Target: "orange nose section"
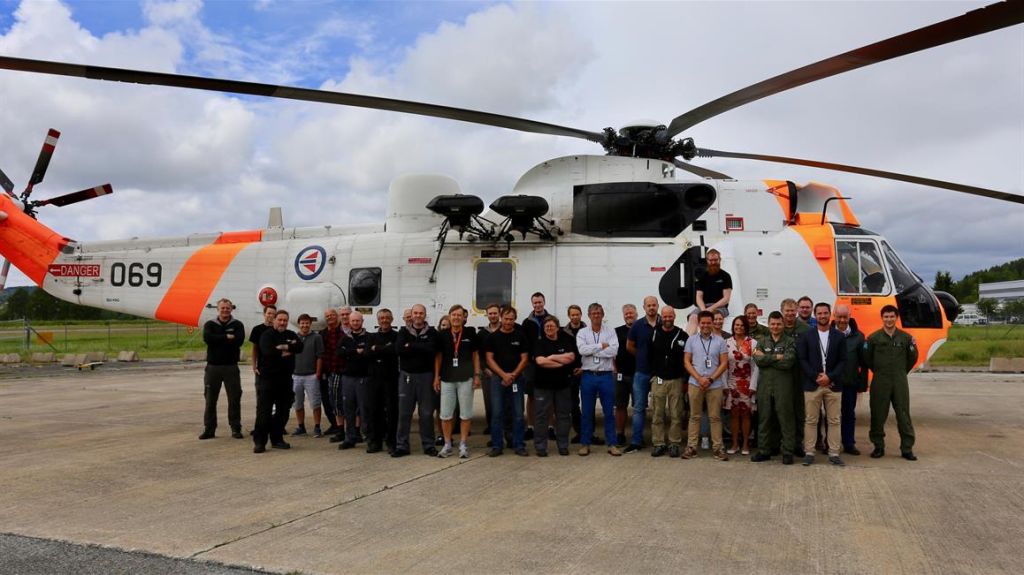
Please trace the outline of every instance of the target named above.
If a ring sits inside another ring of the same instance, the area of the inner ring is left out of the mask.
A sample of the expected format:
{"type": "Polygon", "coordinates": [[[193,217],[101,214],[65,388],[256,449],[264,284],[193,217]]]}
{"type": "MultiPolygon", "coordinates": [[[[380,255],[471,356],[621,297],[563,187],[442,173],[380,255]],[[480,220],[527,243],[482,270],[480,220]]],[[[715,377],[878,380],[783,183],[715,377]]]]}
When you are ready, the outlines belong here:
{"type": "Polygon", "coordinates": [[[38,285],[42,285],[49,264],[53,262],[62,250],[71,240],[62,236],[25,214],[19,204],[7,194],[0,192],[0,210],[3,214],[0,219],[0,253],[34,282],[38,285]]]}

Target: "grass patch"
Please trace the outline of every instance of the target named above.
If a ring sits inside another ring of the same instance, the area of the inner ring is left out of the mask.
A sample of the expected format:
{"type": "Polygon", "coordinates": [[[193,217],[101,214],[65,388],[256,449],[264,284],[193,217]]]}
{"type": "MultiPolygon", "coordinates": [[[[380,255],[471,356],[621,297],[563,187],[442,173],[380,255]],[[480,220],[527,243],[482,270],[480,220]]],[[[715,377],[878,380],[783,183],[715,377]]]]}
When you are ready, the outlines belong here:
{"type": "Polygon", "coordinates": [[[931,359],[930,364],[937,366],[979,366],[988,367],[991,357],[1024,357],[1024,325],[989,325],[985,326],[954,326],[950,329],[947,341],[931,359]]]}
{"type": "Polygon", "coordinates": [[[115,353],[125,350],[137,351],[141,358],[181,358],[185,351],[206,350],[202,338],[201,329],[197,328],[190,333],[188,328],[175,324],[142,320],[115,322],[94,321],[82,322],[41,322],[32,324],[27,339],[25,325],[18,323],[0,324],[0,353],[19,353],[23,355],[36,352],[77,353],[100,351],[115,353]],[[49,340],[49,346],[44,340],[49,340]]]}

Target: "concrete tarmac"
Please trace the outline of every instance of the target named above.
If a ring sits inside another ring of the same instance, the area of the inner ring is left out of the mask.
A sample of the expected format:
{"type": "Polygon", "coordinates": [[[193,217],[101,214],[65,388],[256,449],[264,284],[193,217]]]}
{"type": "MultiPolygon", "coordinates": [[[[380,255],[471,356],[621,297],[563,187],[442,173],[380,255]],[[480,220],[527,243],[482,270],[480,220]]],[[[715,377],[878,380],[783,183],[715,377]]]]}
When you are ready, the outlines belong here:
{"type": "MultiPolygon", "coordinates": [[[[911,392],[919,462],[900,459],[894,419],[887,426],[889,456],[878,460],[867,458],[867,396],[860,401],[857,436],[864,456],[845,456],[846,468],[828,466],[820,454],[814,467],[782,466],[778,459],[756,465],[741,457],[718,463],[704,450],[696,460],[652,459],[646,451],[613,459],[599,446],[590,457],[536,456],[487,458],[479,392],[470,460],[428,458],[418,453],[400,460],[355,449],[342,452],[325,439],[291,438],[292,450],[253,454],[251,440],[230,439],[223,394],[218,437],[199,442],[203,407],[201,366],[161,365],[87,371],[27,368],[0,372],[0,533],[131,551],[280,572],[327,573],[509,573],[682,573],[1018,573],[1024,532],[1024,375],[933,373],[912,375],[911,392]]],[[[251,427],[254,410],[252,377],[243,365],[243,423],[251,427]]]]}

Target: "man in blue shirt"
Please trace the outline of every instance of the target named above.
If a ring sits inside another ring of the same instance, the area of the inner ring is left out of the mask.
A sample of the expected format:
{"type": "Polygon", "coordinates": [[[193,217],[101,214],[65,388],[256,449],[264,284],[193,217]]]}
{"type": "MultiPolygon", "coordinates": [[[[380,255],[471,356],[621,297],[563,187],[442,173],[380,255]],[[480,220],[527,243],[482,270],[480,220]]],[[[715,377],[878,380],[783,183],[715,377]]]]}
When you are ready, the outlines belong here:
{"type": "Polygon", "coordinates": [[[698,313],[699,334],[687,340],[684,350],[684,366],[689,375],[689,389],[690,415],[687,440],[688,444],[682,456],[685,460],[697,457],[697,449],[702,409],[705,399],[711,428],[713,456],[716,460],[727,461],[728,457],[725,452],[722,439],[721,406],[725,382],[724,375],[728,367],[728,357],[725,341],[713,332],[713,313],[705,310],[698,313]]]}
{"type": "Polygon", "coordinates": [[[633,323],[627,336],[626,349],[635,356],[636,361],[633,382],[633,406],[632,433],[629,446],[623,451],[628,454],[640,451],[643,444],[643,433],[646,412],[650,390],[651,371],[648,359],[648,349],[655,330],[660,324],[660,318],[658,314],[659,301],[653,296],[646,296],[643,301],[644,317],[633,323]]]}

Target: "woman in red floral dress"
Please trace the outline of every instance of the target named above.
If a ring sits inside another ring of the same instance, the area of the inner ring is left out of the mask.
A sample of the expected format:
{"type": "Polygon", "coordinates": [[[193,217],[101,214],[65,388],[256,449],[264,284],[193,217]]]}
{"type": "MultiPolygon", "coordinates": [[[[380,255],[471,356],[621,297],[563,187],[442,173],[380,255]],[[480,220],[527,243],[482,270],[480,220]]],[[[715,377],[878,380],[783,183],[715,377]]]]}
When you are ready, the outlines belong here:
{"type": "Polygon", "coordinates": [[[737,316],[732,323],[732,337],[726,340],[729,360],[724,406],[730,413],[730,425],[732,436],[732,448],[727,452],[734,455],[740,448],[740,438],[742,438],[742,455],[748,455],[751,420],[751,413],[756,409],[755,396],[757,386],[758,372],[756,364],[751,361],[751,355],[756,345],[756,341],[748,335],[749,331],[745,316],[737,316]]]}

